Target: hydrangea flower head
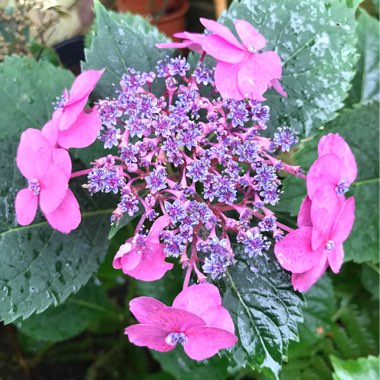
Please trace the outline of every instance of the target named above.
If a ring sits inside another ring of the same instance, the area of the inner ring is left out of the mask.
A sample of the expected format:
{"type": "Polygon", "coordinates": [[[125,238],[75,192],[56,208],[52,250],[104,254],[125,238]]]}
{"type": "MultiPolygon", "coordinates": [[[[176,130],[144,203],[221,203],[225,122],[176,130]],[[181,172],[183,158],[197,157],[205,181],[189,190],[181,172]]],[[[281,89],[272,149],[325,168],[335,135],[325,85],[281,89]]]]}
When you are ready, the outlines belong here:
{"type": "Polygon", "coordinates": [[[237,342],[237,338],[234,334],[234,327],[231,317],[226,309],[222,306],[219,291],[213,284],[198,284],[184,289],[175,299],[172,306],[168,307],[156,299],[148,297],[140,297],[133,299],[130,303],[130,310],[140,323],[126,328],[125,333],[134,345],[143,346],[162,352],[167,352],[173,350],[177,344],[182,344],[185,352],[189,357],[195,360],[203,360],[214,356],[219,350],[229,348],[237,342]]]}

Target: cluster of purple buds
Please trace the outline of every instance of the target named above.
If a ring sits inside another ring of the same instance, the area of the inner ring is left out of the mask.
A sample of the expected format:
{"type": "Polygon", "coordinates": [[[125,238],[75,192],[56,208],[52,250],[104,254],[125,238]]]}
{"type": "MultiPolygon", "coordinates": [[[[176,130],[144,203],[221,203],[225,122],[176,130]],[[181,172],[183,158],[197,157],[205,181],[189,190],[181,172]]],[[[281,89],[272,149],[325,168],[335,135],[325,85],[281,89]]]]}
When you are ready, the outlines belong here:
{"type": "Polygon", "coordinates": [[[192,264],[199,280],[205,279],[204,274],[209,274],[214,280],[220,278],[234,261],[233,243],[244,244],[244,254],[249,258],[261,254],[269,248],[268,233],[278,241],[284,233],[270,208],[279,201],[281,183],[277,173],[281,169],[295,174],[300,169],[280,163],[273,154],[287,151],[298,140],[294,132],[288,127],[279,128],[273,139],[260,135],[269,120],[270,108],[253,99],[243,100],[221,99],[214,87],[213,70],[200,61],[192,73],[185,57],[165,59],[157,63],[156,72],[143,73],[130,69],[123,75],[115,98],[98,101],[96,106],[103,123],[98,139],[104,143],[105,149],[113,149],[109,155],[95,161],[86,186],[91,194],[98,192],[111,192],[120,194],[120,200],[111,218],[112,223],[118,223],[125,214],[130,217],[142,211],[141,218],[136,230],[136,236],[141,233],[142,228],[162,215],[170,217],[170,223],[161,229],[160,238],[166,256],[178,258],[184,267],[192,264]],[[166,89],[162,95],[157,97],[152,91],[153,82],[159,82],[166,89]],[[210,98],[202,95],[203,87],[209,87],[210,98]]]}

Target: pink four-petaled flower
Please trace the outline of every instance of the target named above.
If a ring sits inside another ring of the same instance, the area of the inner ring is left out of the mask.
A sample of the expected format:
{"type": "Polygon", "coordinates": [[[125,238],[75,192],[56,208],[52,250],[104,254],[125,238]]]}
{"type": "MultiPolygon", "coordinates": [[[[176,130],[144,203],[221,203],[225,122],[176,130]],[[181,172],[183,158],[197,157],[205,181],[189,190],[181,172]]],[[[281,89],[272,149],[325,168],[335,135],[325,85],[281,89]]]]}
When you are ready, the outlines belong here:
{"type": "Polygon", "coordinates": [[[28,187],[19,191],[15,200],[16,216],[20,225],[29,225],[34,219],[39,205],[50,225],[54,228],[62,232],[67,233],[74,229],[79,225],[81,217],[78,203],[72,193],[68,188],[68,184],[71,173],[71,161],[68,152],[63,149],[53,148],[48,141],[38,129],[28,129],[22,133],[20,144],[18,148],[16,161],[19,169],[24,176],[28,181],[28,187]]]}
{"type": "Polygon", "coordinates": [[[46,123],[42,130],[42,132],[52,145],[56,145],[66,149],[73,148],[83,148],[92,144],[96,139],[101,127],[101,120],[96,109],[83,110],[86,104],[89,96],[104,71],[88,70],[80,74],[74,81],[69,93],[65,89],[61,103],[55,111],[51,120],[46,123]]]}
{"type": "Polygon", "coordinates": [[[153,298],[147,297],[140,297],[133,299],[130,303],[130,308],[133,314],[140,323],[126,328],[125,332],[131,342],[138,346],[144,346],[162,352],[172,351],[178,343],[182,344],[185,352],[189,357],[195,360],[203,360],[211,357],[222,349],[230,348],[237,342],[237,338],[234,334],[234,327],[232,319],[227,310],[223,307],[218,289],[214,285],[208,284],[191,285],[178,294],[173,303],[172,308],[153,298]]]}
{"type": "Polygon", "coordinates": [[[170,222],[170,217],[165,215],[158,218],[153,224],[147,236],[138,234],[134,237],[127,240],[119,249],[114,258],[113,265],[114,269],[122,269],[124,273],[143,281],[153,281],[162,278],[167,271],[173,268],[173,264],[169,263],[165,261],[166,255],[164,251],[165,246],[159,242],[159,236],[163,228],[167,226],[170,222]]]}

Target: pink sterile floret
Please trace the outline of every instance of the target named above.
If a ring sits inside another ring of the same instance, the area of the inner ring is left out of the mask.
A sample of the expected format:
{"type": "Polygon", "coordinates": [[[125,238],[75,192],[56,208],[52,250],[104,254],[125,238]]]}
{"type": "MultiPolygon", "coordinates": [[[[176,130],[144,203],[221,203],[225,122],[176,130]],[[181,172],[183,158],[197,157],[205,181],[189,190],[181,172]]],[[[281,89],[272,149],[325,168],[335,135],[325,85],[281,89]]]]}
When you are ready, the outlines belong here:
{"type": "Polygon", "coordinates": [[[127,240],[125,244],[122,245],[116,254],[113,263],[113,267],[116,269],[122,269],[124,273],[143,281],[153,281],[162,278],[167,271],[173,268],[173,264],[165,262],[166,255],[164,251],[165,246],[159,242],[159,236],[163,228],[167,226],[170,222],[170,216],[162,216],[155,221],[152,226],[147,236],[138,234],[134,237],[127,240]]]}
{"type": "Polygon", "coordinates": [[[185,32],[176,33],[172,36],[179,38],[183,40],[182,42],[172,42],[156,44],[156,47],[161,48],[187,48],[198,53],[203,53],[202,43],[205,35],[197,33],[190,33],[185,31],[185,32]]]}
{"type": "Polygon", "coordinates": [[[21,136],[20,144],[18,148],[16,161],[20,172],[28,179],[28,187],[19,191],[15,199],[16,216],[19,224],[24,225],[28,225],[34,220],[37,210],[38,205],[52,227],[62,232],[67,233],[74,229],[79,225],[81,217],[78,204],[74,196],[68,188],[68,184],[71,173],[71,161],[68,153],[63,149],[53,148],[48,141],[38,129],[27,129],[21,136]]]}
{"type": "Polygon", "coordinates": [[[324,186],[317,189],[311,202],[307,197],[302,204],[298,220],[299,228],[291,232],[275,245],[275,254],[283,268],[292,272],[292,283],[295,290],[306,291],[322,276],[329,265],[334,273],[339,273],[344,257],[343,243],[347,238],[353,226],[355,202],[353,197],[346,200],[338,195],[330,186],[324,186]]]}
{"type": "Polygon", "coordinates": [[[148,297],[140,297],[133,299],[130,303],[131,311],[140,323],[126,328],[125,332],[131,342],[138,346],[144,346],[162,352],[172,351],[178,343],[182,343],[185,352],[191,359],[202,360],[212,357],[220,350],[232,347],[237,342],[237,338],[234,334],[234,327],[232,319],[227,310],[223,307],[218,289],[214,285],[208,284],[191,285],[178,294],[173,303],[172,307],[168,307],[156,299],[148,297]]]}
{"type": "Polygon", "coordinates": [[[340,196],[347,192],[352,182],[356,179],[357,173],[357,166],[355,158],[350,148],[343,138],[338,134],[329,134],[321,138],[318,147],[318,154],[319,158],[314,162],[309,171],[307,177],[307,188],[309,197],[313,198],[315,191],[319,186],[328,185],[332,187],[336,192],[340,196]]]}
{"type": "Polygon", "coordinates": [[[73,148],[83,148],[92,144],[96,139],[101,127],[101,120],[96,109],[92,109],[84,110],[88,98],[104,71],[88,70],[79,75],[75,80],[68,95],[66,89],[63,95],[63,98],[54,113],[52,119],[47,122],[42,130],[45,137],[49,140],[50,144],[59,146],[66,149],[73,148]]]}
{"type": "Polygon", "coordinates": [[[287,96],[279,82],[282,72],[282,66],[280,58],[274,51],[259,52],[266,44],[266,40],[251,24],[244,20],[235,20],[235,28],[242,42],[241,44],[227,27],[215,21],[201,18],[201,22],[212,34],[206,36],[202,43],[203,49],[218,61],[215,70],[215,86],[224,98],[232,98],[238,100],[246,98],[251,98],[260,101],[265,100],[263,94],[268,88],[273,87],[283,96],[287,96]]]}

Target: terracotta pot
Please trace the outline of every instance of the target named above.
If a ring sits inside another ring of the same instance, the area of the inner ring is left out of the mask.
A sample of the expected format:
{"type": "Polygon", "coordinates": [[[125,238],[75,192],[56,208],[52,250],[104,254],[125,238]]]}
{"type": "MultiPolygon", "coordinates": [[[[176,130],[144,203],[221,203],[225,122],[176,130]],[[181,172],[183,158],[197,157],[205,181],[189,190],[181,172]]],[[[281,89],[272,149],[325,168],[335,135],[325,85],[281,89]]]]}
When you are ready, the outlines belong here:
{"type": "Polygon", "coordinates": [[[138,1],[128,0],[117,0],[117,7],[120,12],[127,12],[127,11],[144,15],[150,20],[152,24],[157,26],[160,31],[171,37],[174,33],[184,31],[185,29],[185,17],[189,8],[189,4],[188,0],[168,0],[167,5],[165,0],[142,0],[138,1]],[[157,19],[154,19],[154,13],[158,13],[164,9],[167,11],[157,19]],[[153,5],[157,9],[152,11],[153,5]]]}
{"type": "Polygon", "coordinates": [[[181,0],[176,3],[178,3],[176,8],[172,8],[171,12],[165,14],[157,20],[152,20],[152,23],[157,26],[159,30],[167,35],[167,36],[172,37],[174,33],[181,32],[185,30],[186,24],[186,14],[189,8],[188,0],[181,0]]]}
{"type": "Polygon", "coordinates": [[[117,0],[117,9],[121,12],[129,12],[136,13],[147,16],[164,11],[165,9],[169,10],[176,7],[177,0],[117,0]]]}

